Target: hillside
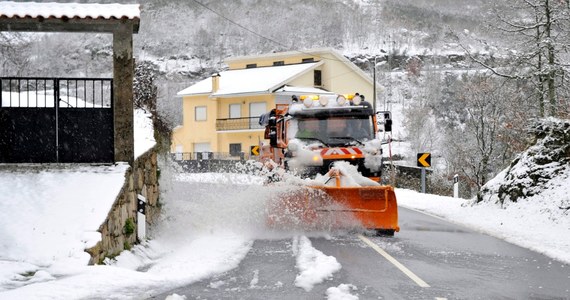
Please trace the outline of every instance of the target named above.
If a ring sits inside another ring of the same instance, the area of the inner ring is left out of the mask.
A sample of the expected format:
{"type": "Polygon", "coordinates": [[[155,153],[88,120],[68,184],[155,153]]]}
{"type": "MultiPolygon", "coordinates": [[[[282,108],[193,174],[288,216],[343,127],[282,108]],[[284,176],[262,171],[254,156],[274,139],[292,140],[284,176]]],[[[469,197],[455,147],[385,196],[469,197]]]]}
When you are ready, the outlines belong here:
{"type": "Polygon", "coordinates": [[[479,200],[498,204],[502,207],[506,207],[516,202],[527,202],[537,206],[544,207],[544,211],[548,212],[550,219],[557,220],[567,218],[570,208],[570,121],[551,118],[535,122],[530,130],[535,141],[534,145],[529,148],[514,159],[508,168],[484,185],[479,200]]]}
{"type": "MultiPolygon", "coordinates": [[[[502,46],[515,43],[514,37],[497,30],[497,13],[514,14],[507,4],[489,0],[466,1],[434,0],[359,0],[313,1],[301,0],[267,1],[254,0],[226,1],[219,0],[189,1],[141,0],[141,28],[134,41],[136,62],[144,62],[154,71],[158,93],[157,111],[171,129],[182,122],[180,98],[175,97],[175,93],[225,67],[223,60],[230,56],[325,47],[337,49],[371,76],[375,60],[388,62],[377,67],[379,106],[395,111],[403,128],[395,139],[410,142],[408,164],[413,158],[414,152],[433,152],[438,166],[438,181],[447,188],[454,173],[460,173],[468,184],[461,195],[467,198],[508,164],[515,154],[528,146],[518,138],[527,119],[541,115],[537,98],[543,102],[546,88],[542,86],[543,96],[537,95],[536,83],[545,75],[515,74],[516,81],[507,82],[499,77],[493,78],[468,56],[462,46],[488,64],[512,67],[514,71],[521,69],[509,59],[526,47],[521,45],[507,55],[498,50],[502,46]],[[475,119],[481,113],[485,122],[493,122],[498,129],[491,133],[477,131],[475,119]],[[494,144],[478,152],[472,141],[479,140],[476,135],[493,138],[494,144]],[[477,161],[488,161],[487,166],[480,165],[477,161]],[[473,107],[481,103],[491,103],[487,106],[473,107]]],[[[0,76],[110,77],[112,68],[112,36],[101,34],[29,34],[0,32],[0,76]]],[[[564,51],[560,57],[559,80],[566,80],[564,51]]],[[[80,2],[132,3],[132,0],[104,1],[89,0],[80,2]]],[[[570,94],[561,83],[559,100],[570,94]]],[[[522,62],[536,63],[520,56],[522,62]]]]}
{"type": "MultiPolygon", "coordinates": [[[[386,53],[401,54],[440,54],[444,52],[463,52],[456,44],[455,34],[459,34],[468,42],[478,39],[487,39],[493,37],[486,28],[485,19],[493,1],[486,0],[470,1],[395,1],[391,0],[347,1],[318,1],[288,0],[275,2],[253,1],[177,1],[141,0],[141,25],[139,33],[135,37],[135,56],[139,59],[155,58],[164,61],[177,61],[183,66],[187,60],[195,60],[201,68],[220,68],[223,59],[230,56],[325,47],[331,47],[344,52],[376,54],[386,53]]],[[[25,34],[23,38],[5,37],[4,41],[24,50],[21,54],[30,56],[26,64],[19,64],[24,70],[12,69],[8,62],[0,75],[19,75],[94,76],[110,72],[111,36],[102,34],[37,34],[29,35],[25,34]],[[52,57],[66,57],[62,60],[52,61],[52,57]]],[[[193,78],[198,74],[196,70],[180,72],[181,77],[193,78]]],[[[108,2],[133,3],[129,0],[109,1],[81,1],[82,2],[108,2]]],[[[6,55],[15,54],[3,49],[6,55]]],[[[7,62],[16,58],[6,57],[7,62]]]]}

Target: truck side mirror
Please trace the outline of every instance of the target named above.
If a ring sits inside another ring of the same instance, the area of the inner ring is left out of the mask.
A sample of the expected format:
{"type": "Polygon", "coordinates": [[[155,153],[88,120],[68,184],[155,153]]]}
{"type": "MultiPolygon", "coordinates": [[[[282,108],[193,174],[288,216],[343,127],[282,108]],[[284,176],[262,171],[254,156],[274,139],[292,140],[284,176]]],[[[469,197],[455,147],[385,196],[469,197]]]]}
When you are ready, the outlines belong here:
{"type": "Polygon", "coordinates": [[[385,121],[384,126],[384,131],[387,132],[391,132],[392,130],[392,120],[389,119],[385,121]]]}
{"type": "Polygon", "coordinates": [[[269,135],[270,145],[273,147],[277,147],[277,119],[273,116],[271,117],[270,117],[268,125],[269,131],[269,135]]]}
{"type": "Polygon", "coordinates": [[[273,147],[277,147],[277,133],[274,126],[270,130],[269,135],[270,145],[273,147]]]}
{"type": "Polygon", "coordinates": [[[377,112],[376,113],[377,121],[377,125],[383,125],[384,127],[384,131],[387,132],[391,132],[392,130],[392,125],[391,112],[387,111],[379,111],[377,112]]]}
{"type": "Polygon", "coordinates": [[[277,126],[276,125],[276,120],[275,116],[273,116],[269,118],[268,122],[268,126],[273,127],[277,126]]]}

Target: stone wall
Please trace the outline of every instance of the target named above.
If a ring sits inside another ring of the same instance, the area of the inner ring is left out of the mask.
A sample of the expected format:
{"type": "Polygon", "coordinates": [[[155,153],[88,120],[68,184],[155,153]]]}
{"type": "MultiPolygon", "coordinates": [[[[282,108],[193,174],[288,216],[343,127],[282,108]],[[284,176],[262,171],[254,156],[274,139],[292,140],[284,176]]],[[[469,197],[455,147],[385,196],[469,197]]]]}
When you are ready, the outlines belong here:
{"type": "Polygon", "coordinates": [[[106,219],[98,229],[102,236],[102,240],[93,247],[85,250],[91,255],[90,264],[96,264],[100,263],[107,257],[115,257],[122,251],[128,249],[138,242],[137,231],[137,194],[144,196],[147,200],[146,213],[146,228],[149,228],[152,223],[157,220],[160,211],[159,200],[159,187],[158,183],[159,171],[157,164],[157,154],[155,150],[151,149],[135,160],[134,167],[129,168],[125,176],[125,182],[110,211],[106,219]]]}

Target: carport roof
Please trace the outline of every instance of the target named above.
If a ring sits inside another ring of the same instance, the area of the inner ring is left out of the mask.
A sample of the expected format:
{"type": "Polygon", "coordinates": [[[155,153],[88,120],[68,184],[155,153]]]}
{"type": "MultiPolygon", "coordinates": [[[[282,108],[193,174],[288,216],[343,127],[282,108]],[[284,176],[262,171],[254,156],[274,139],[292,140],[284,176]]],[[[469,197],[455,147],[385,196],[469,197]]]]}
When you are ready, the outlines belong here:
{"type": "Polygon", "coordinates": [[[0,30],[7,31],[44,31],[48,32],[52,31],[73,32],[114,32],[118,23],[133,23],[133,33],[138,32],[140,20],[140,6],[137,4],[106,4],[84,3],[56,3],[22,2],[4,1],[0,3],[0,30]]]}

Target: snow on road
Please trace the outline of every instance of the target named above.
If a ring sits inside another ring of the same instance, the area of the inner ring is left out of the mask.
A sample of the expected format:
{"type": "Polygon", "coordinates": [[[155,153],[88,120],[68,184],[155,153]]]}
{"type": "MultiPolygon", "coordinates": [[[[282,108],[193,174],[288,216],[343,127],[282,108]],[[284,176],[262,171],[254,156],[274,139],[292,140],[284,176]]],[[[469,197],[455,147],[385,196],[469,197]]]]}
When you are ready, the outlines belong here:
{"type": "Polygon", "coordinates": [[[296,266],[300,273],[296,276],[295,285],[302,288],[307,292],[313,289],[314,285],[319,284],[328,279],[332,279],[333,274],[341,269],[341,264],[337,262],[336,257],[328,256],[313,247],[309,239],[305,236],[298,236],[293,239],[293,251],[296,256],[297,265],[296,266]]]}
{"type": "MultiPolygon", "coordinates": [[[[77,226],[73,232],[50,227],[60,223],[48,220],[50,205],[37,201],[38,208],[21,204],[26,214],[3,215],[0,221],[0,299],[75,299],[101,297],[108,299],[124,299],[143,298],[220,274],[237,267],[250,250],[256,238],[283,238],[287,236],[271,236],[264,228],[264,203],[275,190],[263,186],[259,177],[247,175],[212,174],[170,174],[174,179],[166,185],[164,218],[152,233],[152,239],[143,245],[138,245],[130,252],[124,252],[114,260],[107,261],[108,265],[86,266],[82,263],[72,263],[82,251],[55,250],[50,258],[46,258],[37,243],[25,244],[25,238],[18,238],[18,233],[35,235],[50,247],[64,247],[67,243],[49,242],[50,238],[58,242],[58,236],[67,236],[72,243],[67,245],[80,249],[86,242],[85,227],[77,226]],[[35,232],[31,224],[43,224],[43,231],[35,232]],[[179,194],[175,200],[169,193],[179,194]]],[[[548,200],[523,201],[511,204],[505,210],[489,203],[466,207],[467,200],[423,194],[401,189],[395,189],[400,206],[421,210],[544,253],[565,262],[570,262],[570,235],[567,216],[553,212],[548,200]]],[[[297,259],[298,276],[293,284],[308,291],[318,284],[325,284],[342,267],[334,257],[326,255],[314,248],[307,236],[295,234],[292,248],[297,259]]],[[[36,183],[26,185],[39,187],[37,191],[28,191],[30,197],[41,196],[40,190],[48,191],[50,186],[57,186],[54,173],[39,173],[25,176],[36,183]]],[[[66,190],[65,196],[50,198],[52,205],[67,207],[87,214],[95,212],[87,207],[74,208],[78,195],[83,195],[84,190],[76,190],[76,196],[66,190]]],[[[350,283],[327,288],[327,299],[357,299],[357,288],[350,283]]],[[[10,194],[7,186],[15,186],[25,180],[11,174],[1,174],[0,195],[10,194]]],[[[84,180],[94,172],[74,172],[68,175],[58,174],[57,179],[72,183],[76,180],[84,180]]],[[[550,191],[549,197],[565,197],[568,193],[550,191]]],[[[259,280],[259,274],[253,274],[250,286],[255,288],[259,280]]],[[[15,211],[4,206],[11,201],[0,201],[1,211],[15,211]]],[[[106,170],[112,174],[122,175],[121,170],[106,170]]],[[[170,299],[182,299],[180,295],[170,295],[170,299]]],[[[75,224],[80,224],[81,219],[74,215],[75,224]]],[[[168,176],[168,170],[163,170],[163,176],[168,176]]]]}
{"type": "Polygon", "coordinates": [[[401,189],[396,189],[396,195],[400,206],[414,209],[436,215],[453,223],[460,224],[480,232],[491,235],[522,247],[530,249],[566,263],[570,263],[570,218],[567,211],[565,212],[557,207],[556,200],[570,195],[570,178],[559,178],[566,181],[559,186],[562,188],[545,190],[540,196],[522,200],[516,203],[510,203],[503,208],[497,204],[484,202],[474,206],[470,206],[470,201],[463,199],[424,194],[409,190],[401,189]]]}
{"type": "MultiPolygon", "coordinates": [[[[16,289],[10,289],[0,292],[0,299],[81,299],[97,297],[108,299],[142,299],[163,291],[213,276],[213,275],[234,269],[250,250],[253,241],[232,233],[224,234],[218,233],[214,236],[200,236],[189,238],[185,241],[174,241],[166,235],[162,235],[142,246],[137,246],[132,252],[124,252],[118,259],[116,263],[110,265],[77,267],[72,271],[64,270],[60,278],[43,278],[49,280],[30,282],[26,285],[16,289]]],[[[48,267],[47,271],[42,271],[41,277],[48,276],[54,270],[48,267]]],[[[33,279],[38,276],[38,272],[31,278],[33,279]]]]}
{"type": "Polygon", "coordinates": [[[357,290],[357,287],[351,284],[341,284],[337,287],[332,287],[328,288],[326,292],[328,300],[357,300],[360,298],[357,296],[352,294],[351,292],[357,290]]]}

